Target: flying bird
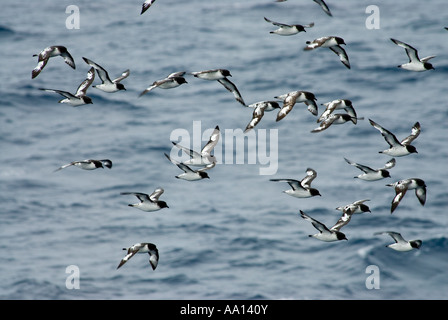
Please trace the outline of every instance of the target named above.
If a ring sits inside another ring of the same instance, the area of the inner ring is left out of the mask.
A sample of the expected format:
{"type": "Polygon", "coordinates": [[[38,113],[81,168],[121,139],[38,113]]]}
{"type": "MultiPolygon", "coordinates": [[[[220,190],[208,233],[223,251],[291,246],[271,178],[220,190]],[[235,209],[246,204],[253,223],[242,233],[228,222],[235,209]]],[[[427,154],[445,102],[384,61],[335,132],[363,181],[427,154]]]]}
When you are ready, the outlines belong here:
{"type": "Polygon", "coordinates": [[[357,115],[352,103],[352,101],[347,99],[338,99],[322,104],[322,105],[326,107],[325,111],[322,114],[317,120],[317,122],[320,122],[326,118],[332,113],[336,110],[340,110],[342,109],[346,111],[351,117],[351,121],[355,124],[357,123],[357,115]]]}
{"type": "Polygon", "coordinates": [[[364,200],[359,200],[352,203],[344,206],[340,206],[334,209],[344,212],[343,213],[355,214],[367,212],[371,212],[369,206],[365,205],[364,202],[369,201],[371,200],[369,199],[362,199],[364,200]]]}
{"type": "Polygon", "coordinates": [[[184,72],[175,72],[162,79],[154,81],[150,86],[140,93],[139,97],[140,97],[154,89],[154,88],[169,89],[175,88],[187,82],[185,78],[182,76],[186,73],[184,72]]]}
{"type": "Polygon", "coordinates": [[[206,166],[207,170],[213,168],[216,164],[217,160],[215,156],[211,153],[218,142],[220,134],[219,126],[216,126],[211,135],[208,142],[204,146],[200,152],[197,152],[188,148],[182,146],[174,142],[171,143],[182,150],[188,155],[190,156],[190,159],[182,162],[184,164],[195,166],[206,166]]]}
{"type": "Polygon", "coordinates": [[[95,71],[93,67],[87,72],[87,77],[79,86],[75,94],[65,91],[52,89],[38,88],[41,90],[49,92],[57,93],[65,97],[65,99],[60,100],[59,103],[65,103],[70,105],[74,107],[86,104],[93,104],[92,99],[86,95],[87,90],[92,83],[95,77],[95,71]]]}
{"type": "Polygon", "coordinates": [[[106,167],[110,169],[112,168],[112,161],[108,159],[97,160],[91,159],[86,159],[88,160],[74,161],[72,162],[64,165],[55,170],[55,172],[61,170],[70,166],[75,166],[81,169],[86,170],[93,170],[98,168],[102,168],[106,167]]]}
{"type": "Polygon", "coordinates": [[[138,243],[128,248],[124,248],[122,249],[127,251],[127,252],[126,256],[121,260],[117,268],[118,269],[122,266],[137,253],[148,253],[150,258],[149,257],[149,262],[153,270],[155,270],[158,264],[159,257],[159,253],[157,247],[152,243],[138,243]]]}
{"type": "Polygon", "coordinates": [[[316,189],[311,187],[311,183],[317,176],[317,172],[311,168],[307,168],[306,172],[306,176],[300,181],[292,179],[270,179],[270,181],[279,182],[286,182],[290,185],[291,189],[285,190],[283,192],[291,196],[299,198],[307,198],[315,196],[321,196],[320,192],[316,189]]]}
{"type": "Polygon", "coordinates": [[[174,164],[178,166],[178,168],[184,171],[185,172],[175,177],[181,179],[188,181],[192,181],[201,180],[206,178],[208,179],[210,178],[206,171],[207,167],[198,170],[194,170],[185,164],[179,162],[174,160],[170,156],[165,153],[165,156],[174,164]]]}
{"type": "Polygon", "coordinates": [[[314,94],[310,92],[304,91],[293,91],[273,98],[283,101],[283,105],[277,115],[277,122],[283,119],[293,108],[296,103],[303,102],[309,107],[307,108],[313,115],[317,116],[318,112],[318,107],[315,100],[317,100],[314,94]]]}
{"type": "Polygon", "coordinates": [[[274,31],[270,31],[271,34],[275,34],[279,35],[286,36],[294,35],[300,32],[306,32],[305,28],[310,28],[314,26],[313,22],[307,25],[302,25],[298,24],[290,25],[273,21],[265,17],[264,16],[264,20],[274,25],[280,27],[274,31]]]}
{"type": "Polygon", "coordinates": [[[354,166],[364,172],[364,173],[354,177],[354,178],[358,178],[362,180],[371,181],[375,181],[386,178],[391,177],[389,172],[388,169],[390,169],[394,167],[397,161],[393,158],[386,163],[383,168],[375,169],[371,169],[373,168],[352,161],[346,158],[344,158],[347,163],[353,166],[354,166]]]}
{"type": "Polygon", "coordinates": [[[32,71],[32,79],[36,78],[40,73],[46,65],[51,57],[60,56],[64,59],[65,63],[74,69],[76,69],[74,59],[68,51],[66,47],[62,46],[51,46],[44,49],[38,54],[32,55],[38,57],[38,63],[36,67],[32,71]]]}
{"type": "Polygon", "coordinates": [[[355,118],[349,115],[350,114],[337,113],[335,114],[331,113],[321,121],[319,127],[316,128],[310,131],[313,133],[320,132],[325,130],[328,129],[331,125],[338,124],[343,124],[349,121],[350,121],[356,124],[357,120],[361,120],[365,118],[361,117],[362,118],[355,118]]]}
{"type": "Polygon", "coordinates": [[[307,51],[322,47],[323,48],[328,48],[338,55],[341,62],[349,69],[351,68],[348,56],[344,48],[341,47],[341,45],[346,45],[345,41],[341,37],[331,36],[327,36],[319,38],[312,41],[306,41],[307,46],[305,46],[304,50],[307,51]]]}
{"type": "Polygon", "coordinates": [[[213,81],[216,80],[222,85],[230,92],[234,95],[235,99],[244,106],[246,106],[241,94],[234,83],[227,78],[232,76],[228,69],[209,69],[211,70],[206,70],[195,72],[190,72],[193,76],[200,79],[213,81]]]}
{"type": "Polygon", "coordinates": [[[379,152],[380,153],[386,154],[393,157],[399,157],[408,155],[412,153],[418,153],[415,147],[410,143],[418,137],[421,131],[421,127],[419,122],[416,122],[413,126],[411,130],[411,134],[405,138],[400,142],[393,133],[383,127],[375,122],[373,120],[369,119],[370,124],[375,128],[380,131],[385,140],[389,144],[390,148],[379,152]]]}
{"type": "Polygon", "coordinates": [[[407,55],[409,59],[408,63],[402,64],[397,67],[410,71],[420,72],[435,69],[432,64],[428,62],[431,58],[437,57],[433,55],[420,59],[418,55],[418,51],[413,47],[401,41],[391,38],[391,41],[397,45],[405,49],[407,55]]]}
{"type": "Polygon", "coordinates": [[[126,90],[123,84],[119,83],[121,81],[129,76],[130,72],[129,70],[124,71],[117,79],[111,80],[107,71],[102,67],[91,60],[84,57],[83,58],[84,61],[96,70],[102,82],[100,85],[93,85],[92,87],[96,88],[102,91],[110,93],[116,92],[122,90],[126,90]]]}
{"type": "Polygon", "coordinates": [[[395,243],[387,245],[386,247],[387,247],[394,250],[404,252],[410,251],[414,249],[418,249],[422,246],[422,241],[420,240],[412,240],[408,241],[404,239],[400,233],[392,231],[384,231],[382,232],[377,232],[373,234],[375,235],[388,234],[394,239],[395,243]]]}
{"type": "Polygon", "coordinates": [[[315,219],[311,217],[301,210],[300,209],[300,214],[302,218],[312,223],[312,225],[320,232],[309,236],[325,242],[330,242],[342,240],[348,240],[345,234],[340,231],[341,228],[348,224],[351,218],[351,214],[343,214],[339,220],[330,228],[327,227],[322,223],[315,219]]]}
{"type": "Polygon", "coordinates": [[[391,208],[391,213],[393,213],[405,195],[407,191],[415,189],[415,194],[419,201],[422,206],[425,205],[426,199],[426,186],[425,181],[419,178],[410,178],[408,179],[401,180],[391,184],[386,185],[394,188],[395,192],[395,196],[392,201],[391,208]]]}
{"type": "Polygon", "coordinates": [[[248,123],[245,129],[244,134],[252,129],[260,122],[264,115],[265,111],[272,111],[276,109],[280,109],[281,108],[277,101],[263,101],[252,104],[247,106],[254,109],[251,121],[248,123]]]}
{"type": "Polygon", "coordinates": [[[155,189],[153,193],[150,195],[144,193],[134,192],[122,192],[121,195],[133,195],[137,197],[141,202],[134,204],[129,204],[128,206],[137,208],[143,211],[150,212],[159,210],[165,208],[169,208],[166,202],[158,199],[164,191],[164,189],[159,187],[159,188],[155,189]]]}

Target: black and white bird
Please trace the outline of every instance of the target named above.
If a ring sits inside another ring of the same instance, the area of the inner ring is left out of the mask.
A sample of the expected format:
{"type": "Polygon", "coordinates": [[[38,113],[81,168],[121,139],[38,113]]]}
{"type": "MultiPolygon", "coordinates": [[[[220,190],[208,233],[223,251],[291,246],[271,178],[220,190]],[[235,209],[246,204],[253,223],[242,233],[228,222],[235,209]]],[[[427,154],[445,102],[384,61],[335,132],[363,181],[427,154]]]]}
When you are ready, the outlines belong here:
{"type": "Polygon", "coordinates": [[[265,112],[268,111],[272,111],[276,109],[280,109],[281,108],[277,101],[261,101],[246,106],[254,109],[251,120],[247,125],[245,129],[244,133],[246,133],[252,129],[260,122],[263,117],[265,112]]]}
{"type": "Polygon", "coordinates": [[[184,78],[185,72],[181,71],[182,72],[176,72],[169,75],[165,78],[158,80],[154,81],[151,85],[139,94],[139,98],[152,90],[156,88],[166,89],[170,89],[178,87],[183,84],[187,83],[186,79],[184,78]]]}
{"type": "Polygon", "coordinates": [[[91,159],[85,159],[87,160],[75,161],[71,162],[62,166],[55,170],[55,172],[61,170],[70,166],[74,166],[84,170],[93,170],[98,168],[102,168],[106,167],[110,169],[112,168],[112,161],[108,159],[97,160],[91,159]]]}
{"type": "Polygon", "coordinates": [[[300,216],[304,219],[310,222],[320,233],[314,234],[309,236],[325,242],[330,242],[342,240],[348,240],[345,234],[340,231],[340,229],[349,223],[351,218],[350,214],[343,213],[341,217],[336,223],[336,224],[329,228],[322,223],[315,219],[311,217],[301,210],[300,211],[300,216]]]}
{"type": "Polygon", "coordinates": [[[49,59],[56,56],[60,56],[64,59],[65,63],[74,69],[76,68],[74,60],[70,53],[68,51],[66,47],[62,46],[51,46],[44,49],[38,54],[32,55],[38,57],[38,63],[36,67],[32,71],[32,79],[36,78],[47,64],[49,59]]]}
{"type": "Polygon", "coordinates": [[[194,181],[201,180],[206,178],[208,179],[210,178],[207,172],[203,171],[207,169],[207,167],[198,170],[194,170],[192,169],[187,165],[180,162],[176,161],[170,157],[170,156],[165,153],[165,155],[169,161],[170,161],[174,164],[180,169],[184,171],[185,172],[181,174],[176,176],[176,178],[188,181],[194,181]]]}
{"type": "Polygon", "coordinates": [[[85,62],[96,70],[102,82],[101,84],[91,86],[105,92],[110,93],[116,92],[122,90],[126,90],[123,84],[119,82],[128,77],[130,73],[129,69],[123,72],[117,79],[111,80],[107,71],[102,67],[91,60],[87,58],[83,57],[83,59],[85,62]]]}
{"type": "Polygon", "coordinates": [[[204,146],[200,152],[195,151],[188,148],[180,145],[174,142],[171,143],[175,146],[184,151],[188,155],[190,156],[190,159],[182,162],[182,163],[193,166],[205,166],[205,168],[209,169],[213,168],[216,164],[217,160],[214,154],[211,154],[214,148],[217,144],[219,140],[220,135],[220,131],[219,126],[216,126],[211,135],[208,142],[204,146]]]}
{"type": "Polygon", "coordinates": [[[306,173],[307,175],[300,181],[292,179],[270,179],[270,181],[279,182],[287,182],[290,186],[292,188],[284,191],[283,192],[291,196],[299,198],[307,198],[317,196],[321,196],[320,192],[316,189],[311,187],[311,183],[317,176],[317,172],[311,168],[307,168],[306,173]]]}
{"type": "Polygon", "coordinates": [[[420,72],[435,69],[432,64],[428,62],[431,58],[437,57],[433,55],[420,59],[418,55],[418,51],[413,47],[401,41],[391,38],[391,41],[397,45],[405,49],[407,55],[409,59],[408,63],[402,64],[397,67],[410,71],[420,72]]]}
{"type": "Polygon", "coordinates": [[[371,212],[370,207],[363,203],[371,200],[369,199],[364,199],[362,200],[358,200],[352,203],[342,206],[336,207],[335,209],[344,213],[355,214],[363,213],[367,212],[371,212]]]}
{"type": "Polygon", "coordinates": [[[325,111],[322,114],[317,120],[317,122],[321,122],[323,120],[336,110],[344,110],[351,116],[351,120],[355,125],[357,122],[357,114],[353,106],[353,104],[351,100],[345,99],[338,99],[322,104],[322,105],[326,107],[325,111]]]}
{"type": "Polygon", "coordinates": [[[425,205],[426,199],[427,187],[423,179],[417,178],[408,178],[410,179],[405,179],[386,185],[394,188],[395,192],[395,196],[392,201],[391,208],[391,213],[393,213],[405,195],[407,191],[415,189],[415,194],[419,201],[422,206],[425,205]]]}
{"type": "Polygon", "coordinates": [[[229,70],[227,69],[209,69],[211,70],[206,70],[194,72],[189,73],[191,74],[195,77],[200,78],[198,79],[211,80],[210,81],[223,79],[232,76],[229,70]]]}
{"type": "Polygon", "coordinates": [[[143,4],[142,5],[142,9],[140,14],[142,14],[147,11],[156,0],[145,0],[143,4]]]}
{"type": "Polygon", "coordinates": [[[275,34],[283,36],[287,36],[294,35],[300,32],[306,32],[305,28],[310,28],[314,26],[313,22],[307,25],[294,24],[292,25],[276,22],[264,17],[264,20],[280,28],[273,31],[270,31],[271,34],[275,34]]]}
{"type": "Polygon", "coordinates": [[[419,135],[421,131],[421,127],[419,122],[416,122],[413,126],[411,130],[411,134],[405,138],[401,141],[399,141],[394,134],[377,123],[370,119],[369,120],[370,124],[375,128],[380,131],[385,140],[389,144],[390,148],[379,152],[394,157],[399,157],[408,155],[412,153],[418,153],[415,147],[411,144],[419,135]]]}
{"type": "Polygon", "coordinates": [[[93,67],[87,72],[87,77],[79,86],[75,94],[65,91],[52,89],[38,88],[41,90],[49,92],[57,93],[65,97],[65,98],[59,101],[59,103],[63,103],[68,104],[74,107],[87,104],[93,104],[92,99],[86,95],[87,90],[92,83],[95,77],[95,71],[93,67]]]}
{"type": "Polygon", "coordinates": [[[121,195],[133,195],[137,197],[141,202],[134,204],[129,204],[128,206],[136,208],[146,212],[150,212],[157,211],[164,208],[169,208],[166,202],[158,199],[164,191],[164,189],[159,187],[155,189],[153,193],[150,195],[144,193],[134,192],[122,192],[121,195]]]}
{"type": "Polygon", "coordinates": [[[356,124],[357,120],[361,120],[365,119],[363,117],[357,118],[355,118],[348,114],[342,113],[330,113],[329,115],[324,118],[323,119],[320,123],[319,126],[312,130],[310,131],[313,133],[320,132],[325,130],[329,128],[330,126],[338,124],[343,124],[350,121],[356,124]]]}
{"type": "Polygon", "coordinates": [[[308,106],[308,111],[310,111],[313,115],[317,116],[318,112],[318,107],[315,101],[317,100],[314,94],[310,92],[306,91],[293,91],[273,98],[283,101],[282,107],[277,115],[277,122],[283,119],[293,108],[296,103],[303,102],[308,106]]]}
{"type": "Polygon", "coordinates": [[[341,62],[350,70],[351,67],[348,56],[345,50],[341,45],[346,45],[345,41],[341,37],[333,36],[327,36],[319,38],[312,41],[306,41],[307,46],[304,47],[304,50],[307,51],[322,47],[323,48],[328,48],[336,54],[337,54],[341,62]]]}
{"type": "Polygon", "coordinates": [[[215,80],[225,87],[228,91],[232,93],[237,101],[244,106],[246,105],[242,96],[235,84],[227,78],[232,76],[229,70],[225,69],[212,69],[208,70],[194,72],[190,72],[193,76],[200,79],[213,81],[215,80]]]}
{"type": "Polygon", "coordinates": [[[353,178],[358,178],[362,180],[369,181],[375,181],[386,178],[391,177],[389,172],[388,169],[390,169],[394,167],[397,161],[393,158],[386,163],[383,168],[375,169],[371,169],[373,168],[352,161],[346,158],[344,158],[347,163],[353,166],[354,166],[364,172],[365,173],[363,173],[353,178]]]}
{"type": "Polygon", "coordinates": [[[400,233],[393,231],[384,231],[382,232],[377,232],[373,234],[376,235],[387,234],[389,235],[394,239],[395,243],[387,245],[385,246],[396,251],[405,252],[420,248],[422,244],[422,240],[412,240],[408,241],[404,239],[400,233]]]}
{"type": "Polygon", "coordinates": [[[149,255],[149,262],[153,270],[155,270],[158,264],[159,257],[159,253],[157,248],[155,244],[151,243],[137,243],[128,248],[124,248],[122,249],[127,251],[127,252],[126,256],[121,260],[117,268],[118,269],[122,266],[137,253],[141,254],[142,253],[148,253],[149,255]]]}

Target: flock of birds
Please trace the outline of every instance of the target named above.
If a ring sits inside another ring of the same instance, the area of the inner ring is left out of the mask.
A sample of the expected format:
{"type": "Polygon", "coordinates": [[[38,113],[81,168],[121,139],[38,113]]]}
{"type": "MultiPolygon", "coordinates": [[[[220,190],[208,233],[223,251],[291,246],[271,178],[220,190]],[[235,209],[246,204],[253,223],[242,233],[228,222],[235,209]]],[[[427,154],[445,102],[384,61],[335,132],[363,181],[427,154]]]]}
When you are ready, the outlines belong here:
{"type": "MultiPolygon", "coordinates": [[[[318,116],[318,108],[315,95],[307,91],[295,91],[274,97],[276,100],[262,101],[250,104],[246,104],[235,84],[229,80],[231,73],[226,69],[213,69],[188,73],[184,71],[173,73],[162,79],[155,81],[140,93],[141,97],[156,88],[163,89],[173,89],[187,82],[185,76],[188,74],[200,79],[218,82],[234,95],[236,101],[245,107],[254,109],[252,117],[244,132],[251,130],[260,122],[265,112],[278,110],[276,121],[283,120],[297,103],[304,103],[314,116],[318,116]]],[[[382,168],[374,169],[366,165],[357,163],[345,158],[345,162],[364,172],[355,177],[367,181],[375,181],[390,177],[389,170],[396,165],[395,157],[402,157],[418,152],[411,143],[419,136],[421,129],[419,122],[413,125],[410,135],[400,140],[390,131],[369,118],[370,125],[379,131],[390,148],[378,152],[393,157],[382,168]]],[[[121,82],[131,74],[128,69],[112,81],[107,70],[88,58],[83,57],[84,62],[90,67],[86,78],[78,87],[75,93],[54,89],[38,88],[45,91],[59,94],[64,97],[59,103],[65,103],[75,107],[93,103],[91,98],[87,96],[87,89],[93,84],[96,70],[102,84],[91,86],[106,93],[113,93],[127,89],[121,82]]],[[[217,160],[212,153],[220,137],[220,127],[216,126],[208,141],[199,152],[172,142],[174,146],[180,149],[190,157],[188,161],[178,162],[165,153],[166,158],[184,172],[175,177],[188,181],[195,181],[210,178],[207,172],[216,165],[217,160]],[[196,170],[191,167],[201,167],[196,170]]],[[[310,236],[322,241],[330,242],[348,239],[340,230],[346,226],[354,214],[370,212],[370,208],[364,203],[370,200],[366,199],[335,208],[343,213],[338,221],[330,228],[300,210],[299,216],[313,225],[319,232],[310,236]]],[[[350,122],[356,124],[363,117],[358,117],[351,101],[347,99],[339,99],[323,104],[325,110],[317,119],[319,126],[310,132],[316,133],[326,130],[332,125],[350,122]],[[344,110],[346,113],[335,113],[336,110],[344,110]]],[[[396,191],[391,204],[391,213],[395,211],[408,190],[415,190],[415,194],[422,206],[426,201],[426,183],[420,178],[410,178],[387,184],[396,191]]],[[[287,179],[269,179],[275,182],[287,182],[291,188],[284,191],[287,195],[299,198],[307,198],[321,195],[319,191],[310,185],[317,176],[317,172],[309,167],[303,180],[287,179]]],[[[306,42],[305,51],[310,51],[319,48],[327,48],[336,53],[343,65],[350,70],[350,64],[348,56],[342,45],[346,45],[344,39],[334,36],[327,36],[306,42]]],[[[34,56],[38,56],[38,64],[32,71],[32,80],[40,74],[51,58],[60,56],[71,68],[75,69],[75,61],[65,46],[49,46],[34,56]]],[[[139,202],[128,206],[147,212],[157,211],[168,207],[167,203],[159,199],[165,190],[159,187],[151,194],[136,192],[123,192],[120,194],[136,196],[139,202]]],[[[435,56],[419,59],[417,50],[404,42],[394,39],[390,40],[404,49],[410,61],[397,67],[410,71],[419,72],[435,69],[428,61],[435,56]]],[[[159,253],[155,243],[143,242],[122,249],[127,251],[116,269],[121,267],[137,253],[148,253],[150,257],[149,261],[153,271],[158,266],[159,253]]],[[[383,231],[374,234],[388,234],[394,239],[394,243],[386,246],[397,251],[408,251],[420,248],[422,240],[406,240],[396,231],[383,231]]],[[[284,36],[289,36],[307,31],[304,29],[314,27],[314,23],[290,25],[273,21],[265,17],[265,21],[279,28],[269,33],[284,36]]],[[[56,171],[72,166],[87,170],[93,170],[99,168],[112,168],[112,161],[108,159],[97,160],[87,159],[73,162],[60,166],[56,171]]],[[[328,16],[332,16],[330,9],[323,0],[312,0],[320,5],[328,16]]],[[[146,0],[142,6],[142,15],[156,0],[146,0]]],[[[287,0],[276,0],[281,3],[287,0]]]]}

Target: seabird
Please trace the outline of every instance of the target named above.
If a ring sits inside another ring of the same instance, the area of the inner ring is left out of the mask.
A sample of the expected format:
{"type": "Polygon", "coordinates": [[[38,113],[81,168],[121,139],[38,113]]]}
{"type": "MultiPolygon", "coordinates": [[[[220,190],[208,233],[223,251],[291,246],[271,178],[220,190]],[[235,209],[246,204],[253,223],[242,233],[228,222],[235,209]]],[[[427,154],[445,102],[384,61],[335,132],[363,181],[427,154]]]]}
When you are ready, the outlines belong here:
{"type": "Polygon", "coordinates": [[[126,256],[121,260],[117,268],[118,269],[122,266],[137,253],[148,253],[150,257],[149,262],[153,270],[155,270],[158,264],[159,257],[159,253],[157,247],[152,243],[138,243],[128,248],[124,248],[122,249],[127,251],[127,252],[126,256]]]}
{"type": "Polygon", "coordinates": [[[323,224],[308,215],[301,210],[300,209],[300,214],[302,218],[312,223],[312,225],[320,232],[309,236],[325,242],[331,242],[341,240],[348,240],[344,233],[340,232],[340,229],[347,224],[351,220],[351,215],[344,213],[341,217],[336,223],[335,225],[330,228],[328,228],[323,224]]]}
{"type": "Polygon", "coordinates": [[[390,177],[390,172],[386,169],[390,169],[394,167],[397,161],[393,158],[386,163],[383,168],[375,169],[371,169],[373,168],[357,163],[356,163],[346,158],[344,158],[347,163],[353,166],[354,166],[364,172],[364,173],[354,177],[354,178],[358,178],[362,180],[370,181],[374,181],[390,177]]]}
{"type": "Polygon", "coordinates": [[[420,59],[418,55],[418,51],[413,47],[401,41],[391,38],[391,41],[397,45],[404,48],[409,59],[408,63],[402,64],[397,67],[410,71],[420,72],[429,70],[434,69],[433,65],[428,61],[436,56],[430,56],[420,59]]]}
{"type": "Polygon", "coordinates": [[[95,75],[95,71],[93,67],[87,72],[87,77],[79,86],[75,94],[65,91],[52,89],[38,88],[41,90],[49,92],[57,93],[65,97],[65,99],[60,100],[59,103],[65,103],[75,107],[86,104],[93,104],[91,97],[86,96],[86,92],[89,87],[92,83],[94,79],[95,75]]]}
{"type": "Polygon", "coordinates": [[[408,179],[401,180],[391,184],[386,185],[394,188],[396,194],[392,201],[391,208],[391,213],[393,213],[408,190],[415,189],[415,194],[419,201],[422,206],[426,203],[426,185],[423,179],[417,178],[410,178],[408,179]]]}
{"type": "Polygon", "coordinates": [[[55,172],[61,170],[70,166],[75,166],[84,170],[93,170],[98,168],[102,168],[106,167],[110,169],[112,168],[112,161],[108,159],[97,160],[91,159],[86,159],[88,160],[74,161],[72,162],[64,165],[55,170],[55,172]]]}
{"type": "Polygon", "coordinates": [[[283,119],[293,108],[296,103],[300,102],[304,102],[308,107],[308,111],[310,111],[313,115],[317,116],[318,112],[318,108],[315,100],[317,100],[314,94],[310,92],[306,91],[294,91],[275,97],[275,99],[283,100],[283,105],[277,115],[277,122],[283,119]]]}
{"type": "Polygon", "coordinates": [[[324,48],[328,48],[338,55],[341,62],[349,69],[351,68],[348,56],[345,50],[340,45],[346,45],[345,41],[341,37],[331,36],[326,36],[324,37],[318,38],[312,41],[306,41],[307,46],[305,46],[304,50],[307,51],[315,49],[320,47],[324,48]]]}
{"type": "Polygon", "coordinates": [[[123,72],[117,79],[111,80],[107,71],[102,67],[91,60],[83,57],[83,59],[86,63],[95,68],[103,84],[91,86],[105,92],[112,93],[121,90],[126,90],[123,84],[119,82],[128,77],[130,73],[129,69],[123,72]]]}
{"type": "Polygon", "coordinates": [[[264,20],[274,25],[280,27],[276,30],[272,31],[270,31],[271,34],[275,34],[279,35],[286,36],[294,35],[300,32],[306,32],[305,28],[310,28],[314,26],[313,22],[307,25],[302,25],[298,24],[290,25],[273,21],[265,17],[264,16],[264,20]]]}
{"type": "Polygon", "coordinates": [[[134,192],[123,192],[119,194],[124,195],[135,195],[141,202],[134,204],[129,204],[128,206],[137,208],[143,211],[150,212],[159,210],[165,208],[169,208],[165,201],[158,200],[160,196],[164,191],[164,189],[159,187],[160,188],[155,189],[153,193],[150,195],[144,193],[134,192]]]}
{"type": "Polygon", "coordinates": [[[185,164],[179,162],[174,160],[175,159],[170,158],[170,156],[165,153],[165,155],[173,164],[177,165],[180,169],[184,171],[185,172],[175,177],[177,178],[189,181],[193,181],[200,180],[207,178],[208,179],[210,178],[208,174],[203,170],[209,169],[206,167],[198,170],[194,170],[185,164]]]}
{"type": "Polygon", "coordinates": [[[415,147],[410,143],[418,137],[421,131],[421,127],[419,122],[416,122],[413,126],[411,130],[411,134],[400,142],[395,135],[375,122],[373,120],[369,119],[370,124],[375,128],[380,131],[385,140],[389,144],[390,148],[379,152],[380,153],[386,154],[393,157],[399,157],[408,155],[412,153],[418,153],[415,147]]]}
{"type": "Polygon", "coordinates": [[[307,175],[300,181],[292,179],[270,179],[270,181],[281,182],[287,182],[290,186],[292,188],[284,191],[283,192],[291,196],[299,198],[307,198],[315,196],[322,196],[317,189],[311,187],[311,182],[316,178],[317,174],[315,170],[311,168],[307,168],[306,173],[307,175]]]}
{"type": "Polygon", "coordinates": [[[32,79],[38,76],[43,69],[46,65],[51,57],[61,56],[68,65],[74,69],[76,69],[74,59],[68,51],[66,47],[62,46],[51,46],[44,49],[38,54],[32,55],[38,57],[38,65],[33,69],[32,74],[32,79]]]}
{"type": "Polygon", "coordinates": [[[185,78],[182,76],[186,73],[184,72],[176,72],[167,76],[166,78],[154,81],[150,86],[140,93],[139,97],[140,97],[154,89],[154,88],[169,89],[175,88],[187,82],[185,78]]]}
{"type": "Polygon", "coordinates": [[[375,235],[388,234],[394,239],[395,243],[385,246],[394,250],[403,252],[410,251],[414,249],[419,249],[422,244],[422,240],[412,240],[408,241],[404,239],[400,233],[392,231],[386,231],[382,232],[377,232],[373,234],[375,235]]]}

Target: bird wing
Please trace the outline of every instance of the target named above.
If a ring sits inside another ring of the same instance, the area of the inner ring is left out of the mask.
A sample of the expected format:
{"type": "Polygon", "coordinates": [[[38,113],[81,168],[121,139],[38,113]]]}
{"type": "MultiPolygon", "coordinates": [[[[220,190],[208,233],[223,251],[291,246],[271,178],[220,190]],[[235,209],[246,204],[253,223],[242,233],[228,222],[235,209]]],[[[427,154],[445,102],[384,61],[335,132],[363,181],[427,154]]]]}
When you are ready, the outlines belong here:
{"type": "Polygon", "coordinates": [[[306,220],[312,223],[313,226],[322,233],[325,232],[331,232],[325,225],[311,217],[306,214],[301,210],[300,211],[301,217],[306,220]]]}
{"type": "Polygon", "coordinates": [[[156,0],[146,0],[142,5],[142,9],[140,14],[142,14],[147,11],[150,7],[156,0]]]}
{"type": "Polygon", "coordinates": [[[160,188],[155,189],[153,193],[150,196],[149,194],[149,199],[154,202],[159,200],[160,195],[164,193],[164,189],[159,187],[160,188]]]}
{"type": "Polygon", "coordinates": [[[112,161],[108,159],[101,159],[103,160],[99,160],[103,165],[110,169],[112,168],[112,161]]]}
{"type": "Polygon", "coordinates": [[[244,131],[244,133],[245,133],[254,128],[261,120],[264,115],[265,105],[261,104],[254,109],[251,121],[249,122],[244,131]]]}
{"type": "Polygon", "coordinates": [[[124,71],[120,76],[113,80],[111,81],[114,83],[118,83],[129,76],[130,74],[130,70],[128,69],[124,71]]]}
{"type": "Polygon", "coordinates": [[[370,124],[375,128],[380,131],[380,132],[388,144],[392,147],[401,145],[401,144],[397,139],[395,135],[388,130],[384,128],[375,122],[373,120],[369,119],[370,124]]]}
{"type": "Polygon", "coordinates": [[[387,162],[382,169],[390,169],[394,167],[396,163],[396,162],[395,158],[393,158],[387,162]]]}
{"type": "Polygon", "coordinates": [[[375,235],[388,234],[393,238],[396,243],[405,243],[406,241],[402,236],[400,233],[392,231],[385,231],[381,232],[377,232],[373,234],[375,235]]]}
{"type": "Polygon", "coordinates": [[[311,182],[317,177],[317,173],[314,169],[310,168],[307,168],[306,170],[306,174],[307,174],[300,182],[301,186],[302,186],[305,188],[310,188],[311,186],[311,182]]]}
{"type": "Polygon", "coordinates": [[[66,64],[67,64],[74,69],[76,69],[74,60],[70,53],[67,51],[65,51],[65,52],[61,54],[66,64]]]}
{"type": "Polygon", "coordinates": [[[172,142],[173,145],[181,149],[182,150],[192,158],[199,158],[202,156],[197,152],[188,148],[182,146],[174,142],[172,142]]]}
{"type": "Polygon", "coordinates": [[[164,154],[172,163],[176,165],[182,170],[187,173],[188,172],[194,173],[195,171],[190,168],[189,166],[177,161],[173,159],[168,155],[165,152],[164,154]]]}
{"type": "Polygon", "coordinates": [[[312,0],[315,2],[321,6],[321,7],[328,16],[332,16],[332,14],[329,8],[326,3],[322,0],[312,0]]]}
{"type": "Polygon", "coordinates": [[[401,144],[405,146],[408,145],[419,136],[421,131],[421,127],[419,122],[416,122],[413,126],[411,130],[411,134],[407,137],[402,140],[401,143],[401,144]]]}
{"type": "Polygon", "coordinates": [[[100,78],[103,83],[107,82],[108,83],[112,83],[112,82],[109,77],[108,72],[102,67],[91,60],[87,58],[83,57],[83,59],[87,64],[96,69],[97,72],[100,78]]]}
{"type": "Polygon", "coordinates": [[[351,165],[356,167],[366,173],[371,173],[376,172],[375,170],[367,166],[363,165],[353,162],[350,160],[346,158],[344,158],[347,163],[351,165]]]}
{"type": "Polygon", "coordinates": [[[147,201],[151,200],[150,199],[148,195],[148,194],[136,192],[122,192],[121,195],[133,195],[137,197],[141,202],[147,201]]]}
{"type": "Polygon", "coordinates": [[[273,21],[265,17],[264,16],[264,20],[274,25],[281,27],[291,27],[291,25],[286,24],[273,21]]]}
{"type": "Polygon", "coordinates": [[[352,212],[349,211],[351,210],[344,210],[343,213],[336,223],[336,224],[331,227],[330,230],[335,231],[339,231],[339,230],[350,222],[352,216],[352,212]]]}
{"type": "Polygon", "coordinates": [[[338,45],[337,46],[333,46],[328,48],[339,56],[341,62],[349,69],[351,68],[348,56],[345,50],[345,49],[338,45]]]}
{"type": "Polygon", "coordinates": [[[407,55],[409,59],[409,62],[416,61],[420,61],[417,50],[413,47],[401,41],[391,38],[391,41],[395,43],[397,45],[405,49],[407,55]]]}
{"type": "Polygon", "coordinates": [[[208,142],[207,143],[202,149],[201,152],[203,154],[210,154],[218,142],[220,135],[220,131],[219,126],[216,126],[211,135],[208,142]]]}
{"type": "Polygon", "coordinates": [[[223,85],[226,89],[232,93],[237,101],[243,105],[246,106],[246,105],[240,93],[235,84],[226,78],[222,78],[224,79],[218,79],[217,81],[223,85]]]}
{"type": "Polygon", "coordinates": [[[95,77],[95,71],[94,67],[91,67],[87,74],[87,76],[85,80],[80,84],[76,92],[75,96],[78,97],[85,96],[87,90],[92,83],[95,77]]]}
{"type": "Polygon", "coordinates": [[[287,182],[293,190],[301,189],[305,190],[305,188],[301,185],[300,181],[292,179],[270,179],[270,181],[281,182],[287,182]]]}
{"type": "Polygon", "coordinates": [[[67,98],[71,99],[75,98],[76,99],[77,97],[71,93],[66,91],[52,89],[38,88],[41,90],[49,92],[57,93],[67,98]]]}

